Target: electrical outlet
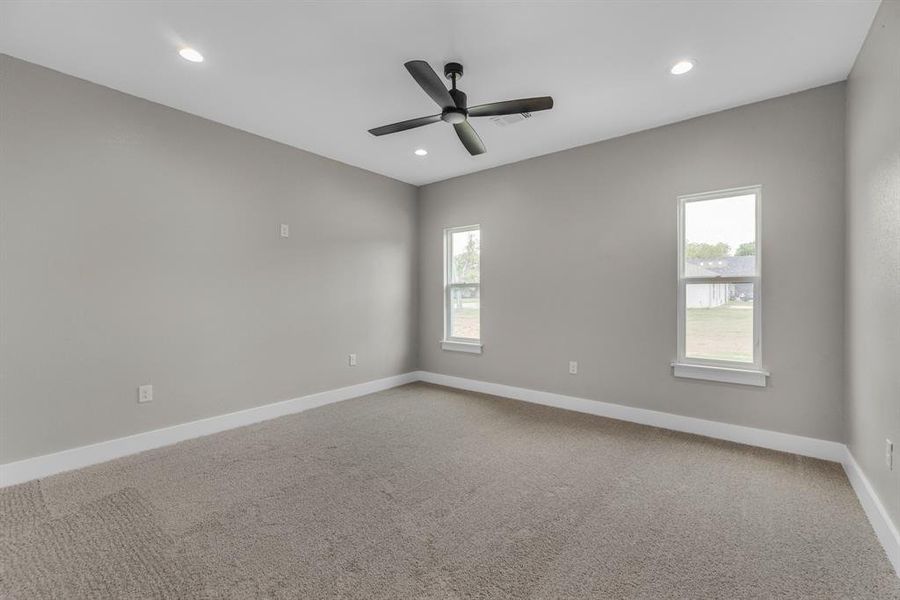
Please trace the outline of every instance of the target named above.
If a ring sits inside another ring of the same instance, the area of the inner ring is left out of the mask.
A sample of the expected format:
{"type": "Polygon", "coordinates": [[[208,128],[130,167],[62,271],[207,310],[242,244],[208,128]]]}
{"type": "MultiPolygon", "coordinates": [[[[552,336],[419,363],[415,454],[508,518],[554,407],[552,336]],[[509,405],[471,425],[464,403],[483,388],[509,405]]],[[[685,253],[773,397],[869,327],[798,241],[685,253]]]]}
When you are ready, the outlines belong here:
{"type": "Polygon", "coordinates": [[[349,366],[357,366],[357,355],[354,353],[350,353],[348,359],[349,366]]]}
{"type": "Polygon", "coordinates": [[[153,390],[152,385],[139,385],[138,392],[138,402],[141,403],[151,402],[153,399],[153,390]]]}
{"type": "Polygon", "coordinates": [[[289,225],[287,224],[281,224],[280,227],[280,236],[284,238],[288,238],[289,236],[289,225]]]}
{"type": "Polygon", "coordinates": [[[886,467],[890,470],[892,470],[893,464],[893,442],[889,439],[885,439],[885,461],[886,467]]]}
{"type": "Polygon", "coordinates": [[[569,374],[575,375],[578,371],[578,362],[576,361],[569,361],[569,374]]]}

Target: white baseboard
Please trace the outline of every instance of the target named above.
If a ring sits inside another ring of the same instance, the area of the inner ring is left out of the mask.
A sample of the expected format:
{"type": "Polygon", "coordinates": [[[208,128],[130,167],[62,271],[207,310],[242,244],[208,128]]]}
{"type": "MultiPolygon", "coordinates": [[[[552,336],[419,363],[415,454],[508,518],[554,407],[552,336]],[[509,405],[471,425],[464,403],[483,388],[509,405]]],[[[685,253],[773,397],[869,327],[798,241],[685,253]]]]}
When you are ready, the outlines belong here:
{"type": "Polygon", "coordinates": [[[684,416],[652,410],[534,390],[423,371],[417,374],[420,380],[440,385],[500,396],[595,415],[714,438],[842,463],[847,448],[842,443],[684,416]]]}
{"type": "Polygon", "coordinates": [[[0,488],[99,463],[186,440],[235,428],[384,390],[418,380],[417,374],[411,372],[247,409],[80,447],[0,465],[0,488]]]}
{"type": "Polygon", "coordinates": [[[896,573],[900,574],[900,534],[892,521],[880,499],[869,481],[847,447],[843,466],[849,480],[866,514],[896,573]]]}

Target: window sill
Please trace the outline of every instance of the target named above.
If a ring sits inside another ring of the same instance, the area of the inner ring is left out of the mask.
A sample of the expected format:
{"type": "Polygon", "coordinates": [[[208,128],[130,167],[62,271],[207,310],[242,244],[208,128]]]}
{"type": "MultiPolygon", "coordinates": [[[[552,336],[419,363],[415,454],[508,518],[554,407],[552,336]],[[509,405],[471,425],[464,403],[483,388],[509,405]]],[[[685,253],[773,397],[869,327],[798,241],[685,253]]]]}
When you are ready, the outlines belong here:
{"type": "Polygon", "coordinates": [[[480,342],[464,342],[443,340],[441,343],[442,350],[468,353],[481,354],[483,346],[480,342]]]}
{"type": "Polygon", "coordinates": [[[677,363],[673,361],[672,366],[676,377],[686,378],[763,387],[766,387],[769,374],[767,371],[752,369],[745,369],[704,365],[677,363]]]}

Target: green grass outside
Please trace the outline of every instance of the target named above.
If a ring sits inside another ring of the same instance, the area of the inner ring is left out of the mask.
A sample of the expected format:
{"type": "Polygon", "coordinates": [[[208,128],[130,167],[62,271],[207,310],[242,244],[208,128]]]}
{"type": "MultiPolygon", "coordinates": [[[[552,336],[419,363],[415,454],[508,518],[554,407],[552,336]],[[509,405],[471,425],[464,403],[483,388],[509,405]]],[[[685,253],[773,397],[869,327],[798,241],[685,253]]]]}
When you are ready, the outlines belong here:
{"type": "Polygon", "coordinates": [[[476,339],[480,338],[480,326],[478,301],[473,302],[464,302],[462,309],[455,309],[453,312],[452,326],[453,330],[450,334],[454,337],[476,339]]]}
{"type": "Polygon", "coordinates": [[[751,302],[731,302],[715,308],[687,308],[686,329],[686,356],[693,358],[699,358],[736,361],[753,363],[753,311],[751,302]]]}

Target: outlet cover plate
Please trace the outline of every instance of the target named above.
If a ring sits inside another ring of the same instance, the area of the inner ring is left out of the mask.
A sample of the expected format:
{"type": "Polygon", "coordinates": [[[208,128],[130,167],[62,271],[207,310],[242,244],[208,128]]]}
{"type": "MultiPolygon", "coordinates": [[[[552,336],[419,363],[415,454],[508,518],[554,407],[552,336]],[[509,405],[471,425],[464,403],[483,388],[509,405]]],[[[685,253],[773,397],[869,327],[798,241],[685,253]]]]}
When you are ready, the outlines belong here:
{"type": "Polygon", "coordinates": [[[138,402],[141,403],[151,402],[153,399],[153,390],[152,385],[147,384],[139,386],[138,391],[138,402]]]}

